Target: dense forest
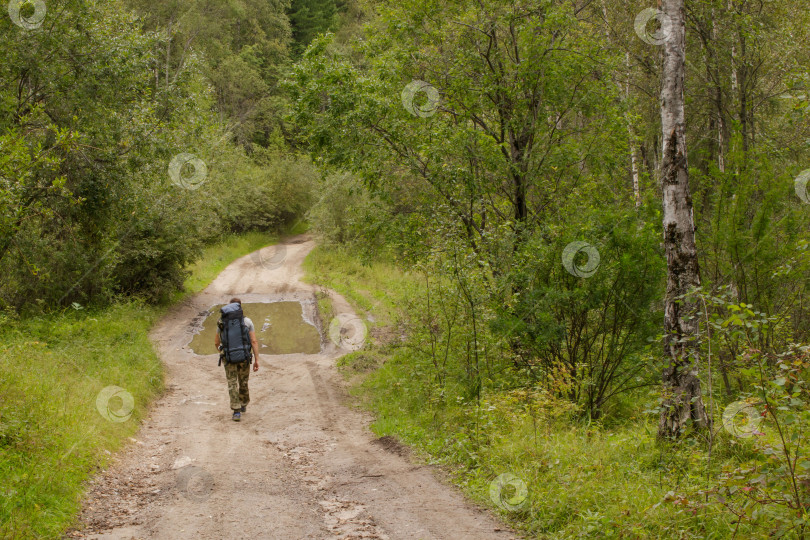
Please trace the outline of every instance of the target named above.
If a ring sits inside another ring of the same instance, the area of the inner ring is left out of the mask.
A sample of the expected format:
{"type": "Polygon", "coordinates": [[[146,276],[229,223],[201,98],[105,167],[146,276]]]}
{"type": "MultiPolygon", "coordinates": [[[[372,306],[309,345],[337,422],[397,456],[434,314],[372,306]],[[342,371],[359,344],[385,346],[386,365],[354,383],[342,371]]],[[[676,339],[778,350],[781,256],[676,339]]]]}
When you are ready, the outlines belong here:
{"type": "Polygon", "coordinates": [[[17,309],[54,309],[65,305],[108,302],[117,295],[139,295],[157,301],[181,285],[184,266],[199,255],[201,245],[226,232],[279,228],[297,220],[308,207],[313,170],[308,160],[286,149],[283,117],[288,101],[279,83],[293,59],[292,50],[309,40],[313,25],[326,28],[336,13],[304,15],[295,40],[285,3],[252,1],[217,5],[204,2],[74,2],[20,4],[17,21],[34,21],[29,29],[8,17],[3,18],[2,87],[2,214],[0,230],[0,263],[4,277],[0,292],[4,304],[17,309]]]}
{"type": "Polygon", "coordinates": [[[129,0],[13,0],[0,25],[0,274],[0,305],[7,321],[139,299],[152,304],[170,302],[205,246],[233,232],[282,231],[305,221],[321,246],[314,265],[352,268],[342,283],[380,291],[393,314],[345,365],[374,364],[359,386],[370,409],[389,420],[386,430],[452,468],[459,484],[480,493],[497,472],[514,469],[519,487],[499,510],[528,535],[544,538],[806,538],[810,533],[809,389],[810,321],[810,15],[805,0],[631,0],[439,1],[234,0],[221,3],[129,0]],[[357,277],[377,274],[376,286],[357,277]]]}

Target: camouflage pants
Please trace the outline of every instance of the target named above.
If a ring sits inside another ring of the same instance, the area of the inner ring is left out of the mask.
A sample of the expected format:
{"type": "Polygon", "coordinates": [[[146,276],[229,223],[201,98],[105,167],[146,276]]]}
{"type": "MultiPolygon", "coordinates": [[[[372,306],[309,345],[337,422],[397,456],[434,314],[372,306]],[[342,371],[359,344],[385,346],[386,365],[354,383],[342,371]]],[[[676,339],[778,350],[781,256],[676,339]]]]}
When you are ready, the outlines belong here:
{"type": "Polygon", "coordinates": [[[232,410],[236,410],[248,404],[250,400],[248,386],[248,382],[250,371],[250,364],[245,362],[234,364],[223,362],[227,380],[230,399],[230,406],[232,410]]]}

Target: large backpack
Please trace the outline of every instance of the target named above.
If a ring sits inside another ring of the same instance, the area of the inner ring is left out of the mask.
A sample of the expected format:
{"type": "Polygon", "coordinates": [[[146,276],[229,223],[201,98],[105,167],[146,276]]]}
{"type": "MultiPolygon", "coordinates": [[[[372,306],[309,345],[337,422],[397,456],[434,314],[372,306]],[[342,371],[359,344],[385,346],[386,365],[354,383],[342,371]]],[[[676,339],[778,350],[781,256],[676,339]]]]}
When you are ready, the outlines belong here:
{"type": "Polygon", "coordinates": [[[218,327],[222,346],[220,357],[220,365],[223,359],[228,363],[252,362],[252,355],[249,331],[247,326],[244,321],[244,316],[242,308],[239,303],[232,303],[221,307],[221,317],[218,323],[218,327]]]}

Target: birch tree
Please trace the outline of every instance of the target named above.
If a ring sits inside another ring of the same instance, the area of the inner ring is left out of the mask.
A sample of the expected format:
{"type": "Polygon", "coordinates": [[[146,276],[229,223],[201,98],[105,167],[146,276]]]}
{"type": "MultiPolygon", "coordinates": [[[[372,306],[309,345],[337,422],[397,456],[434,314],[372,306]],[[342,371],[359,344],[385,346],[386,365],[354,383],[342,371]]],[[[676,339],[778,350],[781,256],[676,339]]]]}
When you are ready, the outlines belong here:
{"type": "Polygon", "coordinates": [[[665,301],[665,321],[663,387],[663,406],[659,421],[658,436],[664,438],[680,436],[691,420],[695,427],[702,428],[710,424],[702,399],[700,381],[698,377],[699,346],[697,338],[699,326],[695,301],[683,297],[691,289],[700,285],[692,201],[688,181],[687,150],[685,136],[684,84],[685,68],[685,25],[684,0],[662,0],[662,7],[665,31],[663,77],[661,104],[663,139],[661,177],[662,183],[664,244],[667,261],[667,287],[665,301]]]}

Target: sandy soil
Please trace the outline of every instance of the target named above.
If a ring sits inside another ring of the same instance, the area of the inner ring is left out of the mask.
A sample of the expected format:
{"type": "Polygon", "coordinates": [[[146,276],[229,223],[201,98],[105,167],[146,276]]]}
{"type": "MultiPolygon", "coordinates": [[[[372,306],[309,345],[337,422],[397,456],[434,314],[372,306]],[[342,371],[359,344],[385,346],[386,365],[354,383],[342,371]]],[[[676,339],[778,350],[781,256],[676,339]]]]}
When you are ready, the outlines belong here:
{"type": "MultiPolygon", "coordinates": [[[[406,449],[389,438],[376,439],[368,428],[369,416],[347,406],[342,380],[335,368],[335,359],[346,352],[325,338],[321,354],[263,356],[260,370],[250,376],[251,402],[240,423],[232,422],[223,367],[217,367],[216,356],[195,356],[187,346],[208,308],[238,294],[244,303],[295,299],[312,306],[315,289],[299,281],[302,260],[315,244],[305,236],[287,240],[282,253],[271,247],[233,262],[206,290],[171,310],[151,334],[167,371],[167,392],[158,400],[139,433],[111,466],[92,482],[80,516],[84,528],[70,535],[100,539],[162,538],[177,539],[306,538],[457,539],[514,538],[514,534],[486,512],[471,505],[432,468],[413,462],[406,449]]],[[[335,293],[332,300],[338,313],[352,314],[350,305],[335,293]]]]}

